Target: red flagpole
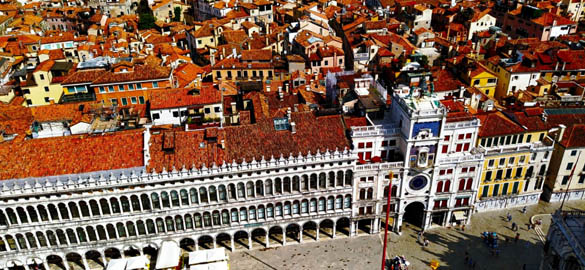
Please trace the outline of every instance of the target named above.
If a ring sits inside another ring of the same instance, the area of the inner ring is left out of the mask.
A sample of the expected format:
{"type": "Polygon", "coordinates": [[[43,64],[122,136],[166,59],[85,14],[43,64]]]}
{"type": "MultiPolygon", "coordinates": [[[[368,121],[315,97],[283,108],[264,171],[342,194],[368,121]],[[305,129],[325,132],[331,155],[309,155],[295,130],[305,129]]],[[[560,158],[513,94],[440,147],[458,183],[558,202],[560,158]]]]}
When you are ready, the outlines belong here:
{"type": "Polygon", "coordinates": [[[392,185],[393,173],[394,172],[390,171],[389,176],[389,182],[387,198],[386,214],[385,227],[383,250],[382,263],[381,270],[385,270],[386,257],[387,243],[388,229],[389,215],[391,207],[390,208],[391,195],[392,185]]]}

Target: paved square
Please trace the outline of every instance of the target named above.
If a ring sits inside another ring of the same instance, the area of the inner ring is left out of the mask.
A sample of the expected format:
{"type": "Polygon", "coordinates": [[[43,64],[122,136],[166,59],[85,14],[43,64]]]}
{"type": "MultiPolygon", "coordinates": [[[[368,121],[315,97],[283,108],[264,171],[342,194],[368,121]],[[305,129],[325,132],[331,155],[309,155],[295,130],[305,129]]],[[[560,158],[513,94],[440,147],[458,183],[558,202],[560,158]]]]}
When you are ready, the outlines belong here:
{"type": "MultiPolygon", "coordinates": [[[[531,216],[543,220],[542,230],[546,236],[550,218],[546,214],[551,213],[559,207],[559,203],[551,204],[541,202],[537,205],[528,207],[526,213],[521,213],[521,208],[516,208],[475,214],[463,232],[458,228],[435,228],[424,233],[430,244],[426,248],[417,242],[416,228],[405,226],[402,235],[389,234],[388,256],[403,255],[411,262],[410,270],[426,270],[431,260],[438,260],[442,266],[438,269],[473,269],[464,263],[465,254],[467,250],[471,259],[476,262],[475,269],[522,269],[523,264],[527,264],[527,269],[536,270],[541,258],[543,245],[535,229],[528,230],[527,225],[531,216]],[[496,231],[499,236],[499,255],[494,255],[480,236],[483,231],[496,231]],[[520,236],[519,242],[514,241],[515,232],[510,229],[513,221],[518,225],[520,236]],[[513,215],[512,222],[507,222],[505,218],[508,212],[513,215]]],[[[336,269],[361,270],[380,269],[383,233],[373,235],[363,235],[350,238],[330,239],[309,243],[288,245],[284,247],[236,252],[230,255],[230,264],[232,270],[311,269],[336,269]]],[[[577,209],[585,210],[585,201],[576,201],[566,203],[564,210],[577,209]]]]}

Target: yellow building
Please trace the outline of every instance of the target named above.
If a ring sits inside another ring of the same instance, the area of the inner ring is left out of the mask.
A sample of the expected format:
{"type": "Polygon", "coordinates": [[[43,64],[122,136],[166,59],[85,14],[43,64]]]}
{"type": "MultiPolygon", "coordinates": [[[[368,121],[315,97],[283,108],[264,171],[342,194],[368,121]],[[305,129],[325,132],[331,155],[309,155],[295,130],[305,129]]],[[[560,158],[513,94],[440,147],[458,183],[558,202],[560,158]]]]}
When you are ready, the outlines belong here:
{"type": "Polygon", "coordinates": [[[34,71],[26,75],[26,80],[21,88],[22,88],[24,98],[27,105],[32,106],[47,105],[53,103],[59,103],[60,100],[63,94],[63,88],[61,83],[65,78],[65,76],[73,66],[73,63],[65,62],[56,62],[52,60],[48,60],[38,64],[34,71]]]}
{"type": "Polygon", "coordinates": [[[539,171],[542,167],[546,169],[552,149],[552,141],[547,135],[547,125],[542,119],[542,108],[532,108],[522,111],[507,111],[503,112],[495,111],[477,114],[482,124],[478,138],[478,149],[483,152],[485,156],[478,193],[479,208],[487,209],[529,204],[537,202],[542,191],[545,171],[539,171]]]}
{"type": "Polygon", "coordinates": [[[495,74],[485,66],[479,62],[468,59],[467,64],[467,68],[462,74],[463,79],[470,87],[474,87],[476,88],[487,96],[493,98],[495,94],[497,85],[498,79],[497,75],[495,74]]]}

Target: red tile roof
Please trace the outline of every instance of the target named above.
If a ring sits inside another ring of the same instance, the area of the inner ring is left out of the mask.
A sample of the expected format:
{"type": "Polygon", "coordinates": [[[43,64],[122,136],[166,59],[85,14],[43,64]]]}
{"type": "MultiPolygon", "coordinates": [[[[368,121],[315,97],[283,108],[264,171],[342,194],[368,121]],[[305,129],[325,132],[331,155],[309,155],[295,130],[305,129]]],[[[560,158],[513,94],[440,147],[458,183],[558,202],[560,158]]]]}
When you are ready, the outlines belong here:
{"type": "Polygon", "coordinates": [[[97,84],[118,83],[125,82],[138,81],[162,79],[168,79],[170,76],[170,68],[166,67],[162,67],[146,65],[135,65],[134,70],[126,72],[119,72],[117,73],[109,71],[104,74],[92,83],[97,84]]]}
{"type": "Polygon", "coordinates": [[[62,82],[63,85],[72,84],[74,84],[91,83],[102,75],[106,73],[107,72],[103,69],[94,69],[90,70],[79,70],[75,72],[70,75],[64,80],[62,82]]]}
{"type": "Polygon", "coordinates": [[[513,121],[509,119],[502,113],[498,111],[494,111],[490,112],[479,113],[475,116],[480,119],[481,126],[479,132],[479,137],[489,137],[507,135],[523,133],[524,129],[518,125],[513,121]]]}
{"type": "Polygon", "coordinates": [[[179,131],[174,131],[174,151],[164,151],[162,146],[164,134],[152,135],[151,140],[149,172],[153,168],[160,172],[164,168],[170,170],[174,167],[178,169],[184,166],[188,169],[193,167],[200,168],[204,163],[206,167],[211,167],[214,161],[218,166],[225,162],[230,163],[234,160],[239,163],[244,159],[249,163],[254,157],[258,162],[263,157],[268,160],[273,156],[278,159],[282,153],[287,158],[291,153],[296,157],[299,153],[306,155],[309,151],[314,155],[318,150],[322,152],[328,149],[332,151],[336,149],[342,150],[350,145],[345,136],[344,127],[340,116],[332,116],[316,117],[310,112],[292,113],[292,121],[296,123],[296,133],[292,134],[289,130],[278,131],[274,130],[274,124],[271,118],[260,119],[256,124],[226,127],[217,131],[217,142],[205,140],[205,130],[189,132],[179,131]],[[225,144],[225,150],[220,146],[222,139],[225,144]]]}
{"type": "Polygon", "coordinates": [[[73,174],[115,169],[139,167],[143,166],[143,146],[142,129],[91,136],[71,136],[41,139],[34,139],[17,142],[10,142],[0,143],[0,179],[9,179],[33,177],[43,177],[57,175],[73,174]]]}
{"type": "Polygon", "coordinates": [[[151,110],[171,108],[187,107],[191,105],[221,103],[221,95],[218,89],[208,84],[202,87],[197,95],[196,90],[190,88],[168,89],[153,90],[150,98],[151,110]]]}

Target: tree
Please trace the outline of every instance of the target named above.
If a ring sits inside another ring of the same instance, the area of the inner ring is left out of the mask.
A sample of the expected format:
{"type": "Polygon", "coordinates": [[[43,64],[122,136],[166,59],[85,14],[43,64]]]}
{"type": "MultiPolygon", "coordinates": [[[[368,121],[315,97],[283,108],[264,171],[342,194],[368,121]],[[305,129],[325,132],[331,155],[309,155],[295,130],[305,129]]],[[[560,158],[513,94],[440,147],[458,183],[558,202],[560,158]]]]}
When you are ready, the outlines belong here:
{"type": "Polygon", "coordinates": [[[152,11],[149,5],[148,0],[141,0],[137,8],[137,12],[136,12],[139,16],[138,28],[141,30],[154,28],[156,19],[154,16],[152,11]]]}
{"type": "Polygon", "coordinates": [[[173,21],[178,22],[182,21],[181,20],[181,11],[182,13],[181,7],[178,6],[174,8],[174,14],[173,21]]]}

